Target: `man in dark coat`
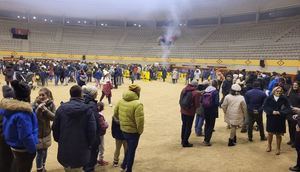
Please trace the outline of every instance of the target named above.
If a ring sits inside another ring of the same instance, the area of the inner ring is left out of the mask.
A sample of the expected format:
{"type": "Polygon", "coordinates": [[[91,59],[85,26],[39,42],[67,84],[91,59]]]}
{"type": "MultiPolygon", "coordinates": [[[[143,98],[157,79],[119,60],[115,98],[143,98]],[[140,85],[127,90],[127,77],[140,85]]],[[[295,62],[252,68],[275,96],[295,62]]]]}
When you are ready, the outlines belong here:
{"type": "Polygon", "coordinates": [[[71,98],[69,102],[64,103],[57,109],[55,118],[52,127],[54,140],[58,143],[58,156],[57,154],[58,162],[67,170],[78,171],[89,162],[91,155],[90,149],[95,140],[96,134],[96,123],[95,118],[89,106],[85,104],[82,98],[82,90],[80,86],[76,85],[71,87],[70,92],[71,98]]]}
{"type": "Polygon", "coordinates": [[[232,75],[228,74],[227,73],[226,79],[227,80],[223,81],[222,88],[222,94],[223,96],[221,101],[220,103],[221,105],[226,95],[229,94],[229,93],[231,89],[231,87],[233,83],[232,79],[232,75]]]}
{"type": "Polygon", "coordinates": [[[254,88],[246,92],[245,96],[245,100],[247,105],[249,121],[248,128],[248,140],[252,142],[253,134],[253,125],[255,121],[258,125],[260,133],[261,141],[262,141],[266,140],[264,131],[263,122],[263,116],[262,118],[263,110],[263,104],[267,96],[266,95],[260,88],[260,83],[259,81],[255,81],[253,84],[253,86],[254,88]]]}

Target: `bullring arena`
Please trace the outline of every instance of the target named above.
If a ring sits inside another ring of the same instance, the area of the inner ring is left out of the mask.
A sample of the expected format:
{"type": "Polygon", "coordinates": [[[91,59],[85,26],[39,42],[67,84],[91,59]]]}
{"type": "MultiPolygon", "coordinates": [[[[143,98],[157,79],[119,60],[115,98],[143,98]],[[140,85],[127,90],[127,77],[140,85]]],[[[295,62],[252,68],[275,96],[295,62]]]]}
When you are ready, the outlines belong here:
{"type": "MultiPolygon", "coordinates": [[[[261,141],[259,131],[253,131],[253,142],[249,142],[247,133],[241,133],[241,128],[237,130],[237,144],[233,147],[227,147],[230,130],[224,120],[224,113],[220,107],[213,133],[210,146],[203,146],[203,136],[196,136],[194,125],[189,141],[194,146],[190,148],[182,148],[180,135],[182,122],[179,101],[181,91],[186,85],[187,72],[198,68],[202,71],[222,71],[224,75],[228,72],[240,72],[244,70],[268,75],[274,72],[289,77],[295,82],[300,70],[300,0],[265,0],[260,2],[255,0],[221,0],[214,2],[190,0],[180,0],[161,2],[155,0],[144,4],[137,0],[119,3],[115,0],[108,2],[99,2],[91,0],[86,4],[77,1],[72,4],[66,0],[51,2],[25,2],[21,0],[5,1],[0,0],[0,44],[1,72],[5,71],[5,66],[11,62],[18,66],[20,61],[35,61],[42,70],[44,63],[67,64],[77,63],[93,65],[122,66],[124,79],[124,83],[112,90],[112,108],[105,97],[103,101],[105,105],[103,114],[109,125],[104,138],[104,158],[109,164],[105,166],[96,165],[95,171],[115,172],[120,171],[120,167],[113,167],[113,161],[115,146],[115,141],[111,133],[112,116],[116,105],[131,84],[132,74],[130,66],[142,66],[141,79],[133,82],[141,87],[140,101],[144,106],[144,131],[140,138],[132,171],[141,172],[285,172],[291,167],[296,165],[297,157],[297,150],[286,144],[290,140],[287,125],[282,141],[280,155],[275,155],[276,141],[273,141],[273,148],[272,152],[266,152],[267,146],[267,141],[261,141]],[[172,73],[175,68],[179,73],[178,83],[172,83],[172,73]],[[168,71],[165,83],[161,77],[163,67],[168,71]],[[150,69],[157,70],[154,75],[150,74],[150,69]],[[69,5],[69,9],[63,8],[69,5]]],[[[70,97],[69,90],[76,82],[70,82],[66,85],[55,85],[54,79],[45,86],[52,91],[55,105],[59,107],[60,103],[69,101],[70,97]]],[[[46,166],[47,172],[61,172],[65,169],[57,160],[58,145],[52,138],[52,144],[49,148],[46,166]]],[[[36,88],[31,91],[31,101],[35,100],[41,85],[36,77],[39,73],[35,73],[33,80],[36,88]]],[[[0,75],[0,87],[6,85],[5,76],[0,75]]],[[[266,136],[266,114],[263,112],[264,128],[266,136]]],[[[100,99],[102,89],[98,87],[98,94],[96,101],[100,99]]],[[[120,163],[125,155],[121,148],[120,163]]],[[[86,85],[95,86],[94,79],[86,85]]],[[[36,171],[36,164],[34,159],[32,171],[36,171]]],[[[223,97],[220,89],[220,99],[223,97]]],[[[199,84],[203,83],[200,78],[199,84]]]]}

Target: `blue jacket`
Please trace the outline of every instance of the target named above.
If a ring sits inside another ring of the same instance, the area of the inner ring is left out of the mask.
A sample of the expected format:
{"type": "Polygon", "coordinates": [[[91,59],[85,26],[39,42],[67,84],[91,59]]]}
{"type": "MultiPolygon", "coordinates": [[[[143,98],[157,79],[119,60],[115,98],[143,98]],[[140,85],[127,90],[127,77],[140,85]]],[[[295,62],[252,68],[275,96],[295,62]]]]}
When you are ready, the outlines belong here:
{"type": "Polygon", "coordinates": [[[96,71],[93,77],[96,79],[100,80],[102,77],[102,72],[100,71],[96,71]]]}
{"type": "Polygon", "coordinates": [[[6,143],[11,147],[17,149],[24,149],[31,153],[36,153],[36,145],[38,142],[38,125],[36,116],[33,112],[32,107],[29,103],[12,99],[2,99],[0,103],[1,113],[0,115],[3,115],[3,132],[6,143]]]}
{"type": "Polygon", "coordinates": [[[246,100],[247,107],[249,111],[258,110],[260,112],[264,111],[263,110],[263,104],[267,96],[266,95],[263,91],[257,88],[254,88],[246,92],[245,96],[245,102],[246,100]]]}
{"type": "Polygon", "coordinates": [[[271,93],[276,84],[278,84],[279,80],[279,78],[276,78],[274,79],[269,83],[268,88],[269,92],[271,93]]]}

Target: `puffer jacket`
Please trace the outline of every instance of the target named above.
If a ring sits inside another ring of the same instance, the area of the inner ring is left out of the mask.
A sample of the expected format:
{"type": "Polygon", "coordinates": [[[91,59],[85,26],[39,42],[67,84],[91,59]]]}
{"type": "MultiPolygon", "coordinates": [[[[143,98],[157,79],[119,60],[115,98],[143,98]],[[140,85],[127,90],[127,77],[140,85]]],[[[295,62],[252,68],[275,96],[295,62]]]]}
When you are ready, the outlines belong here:
{"type": "Polygon", "coordinates": [[[0,108],[4,110],[3,117],[3,132],[6,143],[11,147],[18,150],[25,150],[30,153],[36,153],[36,145],[38,142],[38,128],[37,117],[33,111],[30,103],[17,100],[13,99],[2,99],[0,103],[0,108]]]}
{"type": "Polygon", "coordinates": [[[114,115],[120,122],[120,126],[122,131],[128,133],[135,133],[142,134],[144,129],[144,117],[143,104],[139,102],[139,98],[137,94],[135,92],[131,91],[126,91],[123,95],[123,99],[118,102],[114,110],[114,115]]]}
{"type": "Polygon", "coordinates": [[[45,105],[47,109],[43,112],[38,109],[38,106],[39,104],[36,100],[33,104],[33,109],[36,114],[38,121],[38,126],[39,130],[38,135],[38,140],[37,149],[45,149],[51,146],[51,126],[50,121],[53,121],[54,119],[56,109],[54,104],[52,100],[51,102],[50,99],[45,105]]]}
{"type": "Polygon", "coordinates": [[[225,98],[221,106],[224,112],[224,114],[225,122],[231,125],[239,125],[243,124],[244,118],[247,114],[247,106],[244,97],[240,95],[235,95],[228,94],[225,98]]]}

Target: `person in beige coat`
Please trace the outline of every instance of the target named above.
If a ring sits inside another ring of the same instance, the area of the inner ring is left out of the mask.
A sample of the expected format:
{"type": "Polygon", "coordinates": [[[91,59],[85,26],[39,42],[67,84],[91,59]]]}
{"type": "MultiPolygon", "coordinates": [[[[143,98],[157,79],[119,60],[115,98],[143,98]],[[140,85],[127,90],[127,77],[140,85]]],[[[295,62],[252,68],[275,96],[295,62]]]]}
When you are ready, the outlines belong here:
{"type": "Polygon", "coordinates": [[[228,146],[235,146],[236,142],[236,129],[238,126],[243,124],[245,116],[246,116],[247,112],[247,108],[246,103],[244,97],[240,95],[241,87],[237,84],[233,84],[231,88],[231,93],[227,95],[226,96],[221,106],[224,112],[225,123],[226,122],[230,127],[231,125],[231,131],[228,146]]]}

